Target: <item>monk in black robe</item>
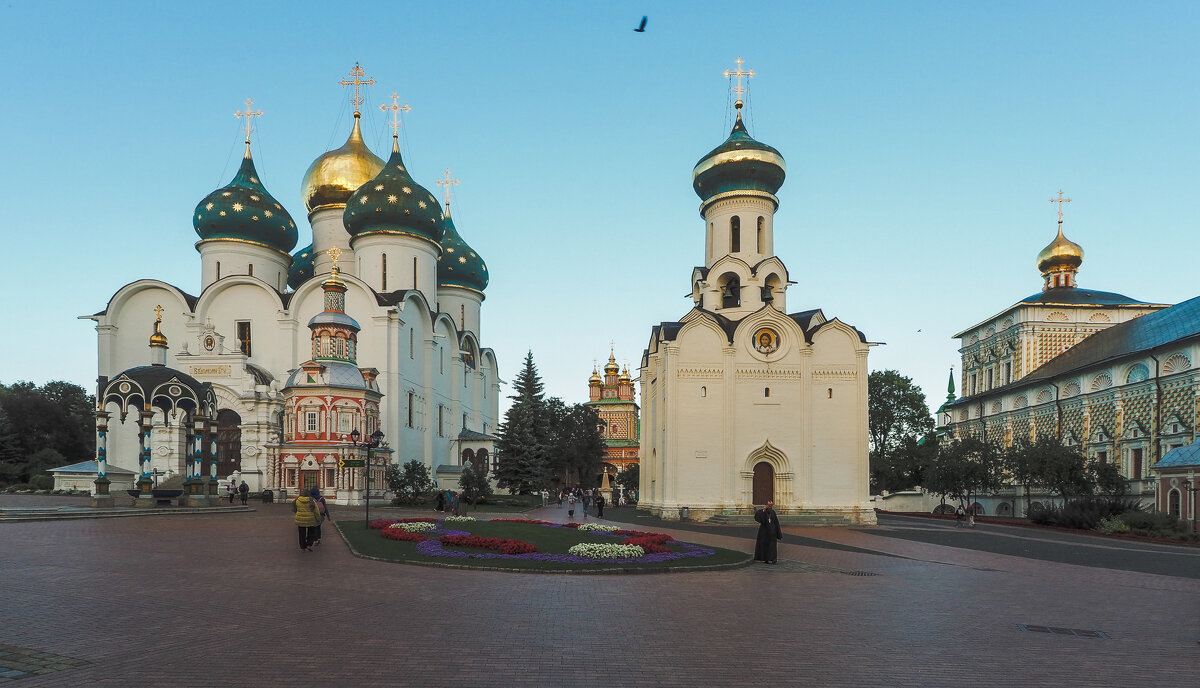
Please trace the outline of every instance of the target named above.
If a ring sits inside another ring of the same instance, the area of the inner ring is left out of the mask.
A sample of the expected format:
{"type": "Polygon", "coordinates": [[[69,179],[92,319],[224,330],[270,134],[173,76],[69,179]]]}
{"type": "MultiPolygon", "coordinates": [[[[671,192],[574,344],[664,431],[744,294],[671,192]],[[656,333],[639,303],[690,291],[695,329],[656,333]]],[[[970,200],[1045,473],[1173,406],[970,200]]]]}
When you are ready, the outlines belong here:
{"type": "Polygon", "coordinates": [[[755,549],[754,560],[770,564],[777,564],[777,541],[782,539],[782,533],[778,518],[773,506],[773,501],[768,500],[765,508],[756,511],[754,516],[759,525],[755,549]]]}

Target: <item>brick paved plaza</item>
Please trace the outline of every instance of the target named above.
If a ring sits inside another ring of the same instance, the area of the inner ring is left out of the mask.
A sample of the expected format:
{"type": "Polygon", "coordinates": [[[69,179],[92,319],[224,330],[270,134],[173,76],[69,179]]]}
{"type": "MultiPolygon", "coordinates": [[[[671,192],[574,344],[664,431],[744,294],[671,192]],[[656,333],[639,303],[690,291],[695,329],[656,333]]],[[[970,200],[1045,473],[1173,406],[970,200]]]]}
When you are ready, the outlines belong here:
{"type": "MultiPolygon", "coordinates": [[[[623,576],[515,574],[405,566],[357,559],[328,527],[323,548],[310,555],[297,551],[289,506],[276,504],[237,514],[0,523],[0,666],[23,666],[14,686],[181,686],[336,685],[491,686],[968,686],[1015,685],[1193,686],[1200,683],[1200,550],[1064,535],[1045,538],[1019,528],[985,525],[973,532],[922,519],[885,517],[877,529],[785,529],[780,565],[701,573],[623,576]],[[1046,561],[1056,552],[1077,553],[1087,565],[1046,561]],[[1125,564],[1141,557],[1166,574],[1131,570],[1125,564]],[[1079,637],[1037,627],[1098,631],[1106,637],[1079,637]]],[[[669,531],[683,539],[744,550],[753,547],[745,529],[694,531],[669,531]]],[[[552,506],[529,516],[561,521],[562,512],[552,506]]]]}

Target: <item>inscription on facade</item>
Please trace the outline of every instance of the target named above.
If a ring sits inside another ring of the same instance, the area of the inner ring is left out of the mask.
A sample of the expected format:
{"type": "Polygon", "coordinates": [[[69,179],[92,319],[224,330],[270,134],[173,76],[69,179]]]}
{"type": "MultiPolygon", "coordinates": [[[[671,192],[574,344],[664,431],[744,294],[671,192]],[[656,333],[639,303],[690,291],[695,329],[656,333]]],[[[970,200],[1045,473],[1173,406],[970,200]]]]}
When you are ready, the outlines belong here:
{"type": "Polygon", "coordinates": [[[189,367],[189,375],[196,376],[221,377],[231,377],[232,371],[230,365],[210,365],[206,366],[200,365],[193,365],[189,367]]]}

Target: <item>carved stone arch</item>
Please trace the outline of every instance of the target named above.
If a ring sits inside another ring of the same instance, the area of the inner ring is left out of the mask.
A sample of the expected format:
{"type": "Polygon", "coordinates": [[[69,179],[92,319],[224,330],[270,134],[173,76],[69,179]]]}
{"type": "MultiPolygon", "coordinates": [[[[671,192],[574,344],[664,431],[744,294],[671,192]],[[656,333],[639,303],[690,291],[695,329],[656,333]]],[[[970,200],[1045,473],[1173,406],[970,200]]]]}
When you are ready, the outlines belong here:
{"type": "Polygon", "coordinates": [[[1066,322],[1069,320],[1068,316],[1064,313],[1060,311],[1054,311],[1047,316],[1046,320],[1050,322],[1066,322]]]}
{"type": "Polygon", "coordinates": [[[1191,361],[1184,353],[1176,353],[1167,358],[1163,364],[1163,374],[1170,374],[1185,371],[1191,369],[1191,361]]]}
{"type": "Polygon", "coordinates": [[[717,324],[711,316],[693,318],[686,322],[680,329],[675,338],[676,342],[693,335],[695,330],[700,329],[711,332],[717,339],[720,345],[724,346],[728,344],[728,336],[724,330],[717,324]]]}
{"type": "Polygon", "coordinates": [[[1107,372],[1102,372],[1094,377],[1090,385],[1091,390],[1094,391],[1106,389],[1112,386],[1113,382],[1111,375],[1107,372]]]}
{"type": "MultiPolygon", "coordinates": [[[[168,293],[172,298],[180,312],[192,312],[192,308],[188,302],[188,297],[183,291],[168,283],[151,279],[142,279],[128,284],[120,288],[110,299],[105,310],[105,315],[110,319],[115,319],[133,297],[145,291],[152,290],[158,290],[168,293]]],[[[164,308],[169,309],[168,305],[164,303],[164,308]]]]}
{"type": "Polygon", "coordinates": [[[1112,322],[1111,318],[1107,314],[1098,312],[1091,315],[1088,319],[1088,323],[1108,323],[1112,322]]]}
{"type": "Polygon", "coordinates": [[[1017,396],[1013,401],[1012,405],[1014,409],[1022,409],[1028,407],[1028,397],[1023,394],[1017,396]]]}
{"type": "Polygon", "coordinates": [[[1145,364],[1140,362],[1134,364],[1127,369],[1125,377],[1127,385],[1146,380],[1149,376],[1149,369],[1145,364]]]}
{"type": "MultiPolygon", "coordinates": [[[[250,286],[261,291],[273,301],[278,310],[284,310],[281,294],[267,283],[258,278],[245,275],[232,275],[213,282],[202,292],[197,301],[194,311],[197,315],[208,314],[222,293],[231,289],[241,286],[250,286]]],[[[308,280],[297,292],[319,288],[319,280],[308,280]]],[[[288,303],[296,303],[295,294],[288,303]]]]}
{"type": "Polygon", "coordinates": [[[1035,403],[1040,404],[1047,403],[1054,400],[1054,394],[1050,387],[1045,387],[1038,391],[1036,396],[1035,403]]]}
{"type": "Polygon", "coordinates": [[[754,504],[756,467],[761,482],[763,475],[769,473],[772,483],[772,496],[778,509],[785,510],[794,504],[794,472],[787,456],[780,450],[772,445],[768,439],[761,446],[749,453],[743,463],[742,472],[742,503],[748,506],[754,504]]]}

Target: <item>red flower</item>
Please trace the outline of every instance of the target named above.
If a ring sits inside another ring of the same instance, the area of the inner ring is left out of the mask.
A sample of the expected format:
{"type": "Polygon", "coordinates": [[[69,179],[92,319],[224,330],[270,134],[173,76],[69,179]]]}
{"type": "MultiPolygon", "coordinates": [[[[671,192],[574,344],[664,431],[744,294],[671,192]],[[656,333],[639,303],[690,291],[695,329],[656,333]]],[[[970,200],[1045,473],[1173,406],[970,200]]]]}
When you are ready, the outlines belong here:
{"type": "Polygon", "coordinates": [[[615,534],[638,538],[650,538],[661,544],[673,541],[673,537],[667,534],[624,529],[613,532],[615,534]]]}
{"type": "Polygon", "coordinates": [[[381,535],[385,538],[401,541],[421,542],[429,539],[429,537],[418,533],[412,533],[400,528],[386,528],[381,531],[381,535]]]}
{"type": "Polygon", "coordinates": [[[369,523],[369,528],[378,530],[380,529],[384,529],[393,524],[397,521],[390,519],[377,519],[369,523]]]}
{"type": "Polygon", "coordinates": [[[473,536],[444,535],[440,539],[444,546],[471,547],[494,550],[503,554],[523,554],[536,552],[537,548],[532,544],[509,539],[473,536]]]}
{"type": "Polygon", "coordinates": [[[402,518],[395,522],[401,523],[424,522],[436,523],[438,519],[431,517],[412,517],[408,518],[402,518]]]}
{"type": "Polygon", "coordinates": [[[652,534],[651,536],[645,537],[629,537],[621,543],[624,545],[634,545],[642,547],[646,554],[668,553],[672,551],[663,545],[664,543],[671,540],[670,536],[663,534],[652,534]]]}
{"type": "Polygon", "coordinates": [[[540,520],[524,519],[514,518],[512,519],[490,519],[490,522],[504,522],[519,523],[543,525],[558,525],[551,522],[540,520]]]}

